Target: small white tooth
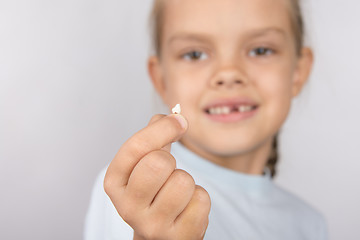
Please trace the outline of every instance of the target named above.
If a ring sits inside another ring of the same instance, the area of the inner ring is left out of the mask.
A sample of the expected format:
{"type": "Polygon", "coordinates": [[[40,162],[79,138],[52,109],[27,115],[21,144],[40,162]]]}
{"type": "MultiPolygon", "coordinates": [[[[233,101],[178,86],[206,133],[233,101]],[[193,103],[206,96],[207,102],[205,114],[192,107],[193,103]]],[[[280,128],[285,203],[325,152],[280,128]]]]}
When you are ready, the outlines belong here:
{"type": "Polygon", "coordinates": [[[238,112],[248,112],[252,110],[252,106],[239,106],[238,110],[240,111],[238,112]]]}
{"type": "Polygon", "coordinates": [[[215,114],[220,115],[222,113],[222,109],[220,107],[216,107],[215,110],[215,114]]]}
{"type": "Polygon", "coordinates": [[[215,109],[214,108],[210,108],[209,111],[209,112],[211,115],[215,114],[215,109]]]}
{"type": "Polygon", "coordinates": [[[231,110],[229,109],[231,108],[226,106],[222,108],[222,113],[225,114],[230,114],[231,110]]]}
{"type": "Polygon", "coordinates": [[[221,114],[225,114],[225,110],[224,107],[222,107],[220,108],[221,112],[220,110],[221,114]]]}

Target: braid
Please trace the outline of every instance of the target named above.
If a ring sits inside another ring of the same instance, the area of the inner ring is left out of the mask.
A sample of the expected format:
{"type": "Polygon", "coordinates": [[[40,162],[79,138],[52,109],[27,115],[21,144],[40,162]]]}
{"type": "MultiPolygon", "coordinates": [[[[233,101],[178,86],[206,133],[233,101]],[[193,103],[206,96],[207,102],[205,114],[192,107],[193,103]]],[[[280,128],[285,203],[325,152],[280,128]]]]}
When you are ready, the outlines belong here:
{"type": "Polygon", "coordinates": [[[279,158],[278,149],[278,134],[276,134],[273,140],[271,153],[267,162],[266,167],[270,170],[271,174],[271,177],[274,178],[277,172],[276,171],[276,166],[278,162],[278,156],[279,158]]]}

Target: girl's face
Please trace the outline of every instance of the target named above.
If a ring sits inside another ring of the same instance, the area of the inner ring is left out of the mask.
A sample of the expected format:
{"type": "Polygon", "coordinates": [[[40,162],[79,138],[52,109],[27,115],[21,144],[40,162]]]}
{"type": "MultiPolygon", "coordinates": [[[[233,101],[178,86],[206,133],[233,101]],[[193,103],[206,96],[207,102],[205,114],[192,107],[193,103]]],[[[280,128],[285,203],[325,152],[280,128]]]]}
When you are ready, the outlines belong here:
{"type": "Polygon", "coordinates": [[[225,159],[239,157],[253,154],[257,151],[269,151],[272,140],[288,115],[291,99],[298,94],[307,77],[311,67],[311,51],[304,48],[302,57],[297,57],[287,0],[166,0],[164,13],[161,52],[161,58],[153,57],[149,59],[149,71],[156,88],[169,108],[181,103],[182,113],[189,121],[189,129],[181,141],[189,148],[200,155],[216,162],[220,162],[225,159]]]}

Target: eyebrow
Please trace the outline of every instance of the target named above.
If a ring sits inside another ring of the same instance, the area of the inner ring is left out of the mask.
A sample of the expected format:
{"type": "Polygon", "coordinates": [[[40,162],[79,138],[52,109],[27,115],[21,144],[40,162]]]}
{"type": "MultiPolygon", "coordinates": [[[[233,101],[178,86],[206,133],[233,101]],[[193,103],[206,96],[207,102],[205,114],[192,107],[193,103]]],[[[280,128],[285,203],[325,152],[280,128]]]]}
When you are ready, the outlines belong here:
{"type": "MultiPolygon", "coordinates": [[[[208,42],[210,37],[209,35],[198,34],[188,33],[180,33],[173,36],[169,39],[168,44],[170,44],[175,41],[191,41],[204,42],[208,42]]],[[[287,37],[285,31],[280,28],[274,27],[269,27],[267,28],[258,29],[251,31],[250,31],[245,34],[246,38],[253,38],[260,37],[266,35],[270,33],[274,33],[282,35],[283,37],[287,37]]]]}
{"type": "Polygon", "coordinates": [[[276,33],[281,35],[285,37],[286,37],[286,33],[283,29],[275,27],[267,27],[269,28],[265,28],[252,31],[248,34],[248,37],[257,37],[265,35],[269,33],[276,33]]]}
{"type": "Polygon", "coordinates": [[[207,35],[200,34],[184,33],[179,33],[181,34],[177,34],[171,37],[168,42],[170,44],[175,41],[189,41],[206,42],[210,37],[207,35]]]}

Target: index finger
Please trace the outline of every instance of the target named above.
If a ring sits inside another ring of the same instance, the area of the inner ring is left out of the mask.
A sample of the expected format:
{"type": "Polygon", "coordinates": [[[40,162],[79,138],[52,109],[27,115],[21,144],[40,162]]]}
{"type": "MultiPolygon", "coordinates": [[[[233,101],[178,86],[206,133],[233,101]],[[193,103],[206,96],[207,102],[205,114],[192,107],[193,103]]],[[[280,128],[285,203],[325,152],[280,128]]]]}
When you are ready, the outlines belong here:
{"type": "Polygon", "coordinates": [[[187,121],[181,114],[171,114],[158,120],[144,128],[135,134],[124,143],[109,166],[106,174],[106,178],[111,179],[110,185],[118,187],[125,187],[127,183],[132,171],[138,162],[147,154],[155,150],[158,150],[169,144],[178,140],[186,132],[187,126],[187,121]]]}

